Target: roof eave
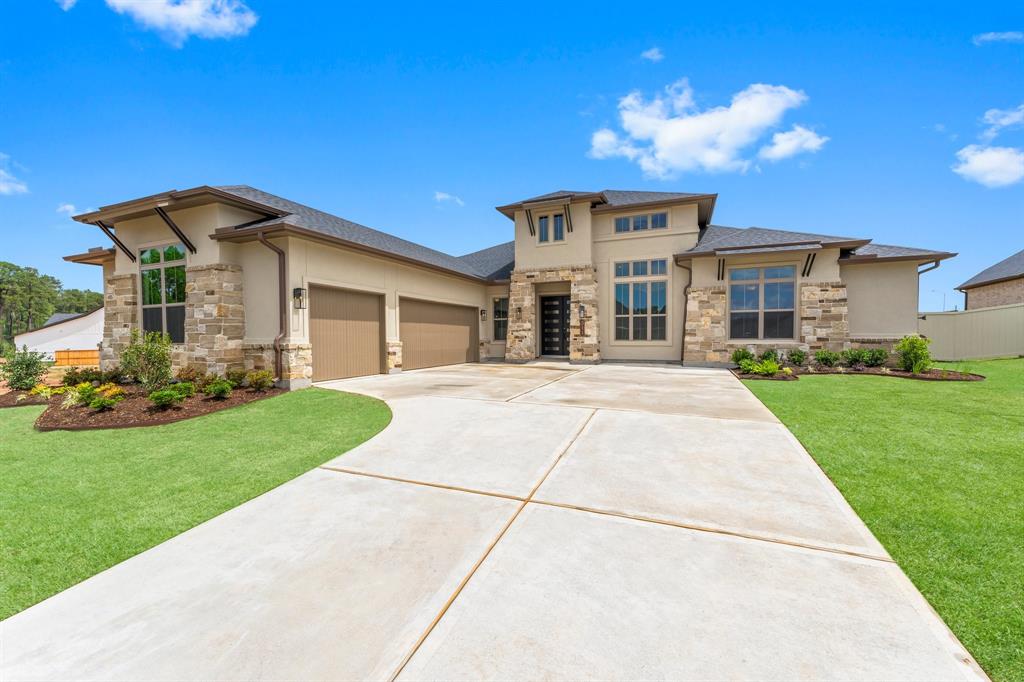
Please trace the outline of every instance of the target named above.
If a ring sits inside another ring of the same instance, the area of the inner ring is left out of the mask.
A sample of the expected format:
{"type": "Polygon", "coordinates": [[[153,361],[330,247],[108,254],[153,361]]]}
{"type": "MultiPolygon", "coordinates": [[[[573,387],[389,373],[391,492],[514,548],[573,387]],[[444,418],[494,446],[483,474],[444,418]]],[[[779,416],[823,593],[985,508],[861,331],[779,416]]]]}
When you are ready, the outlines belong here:
{"type": "Polygon", "coordinates": [[[1024,273],[997,278],[996,278],[975,283],[966,282],[955,288],[960,291],[965,291],[983,286],[1019,279],[1024,279],[1024,273]]]}
{"type": "Polygon", "coordinates": [[[173,210],[176,204],[188,204],[190,200],[206,196],[271,216],[287,216],[287,212],[259,202],[244,198],[208,185],[204,185],[184,190],[174,190],[104,206],[97,211],[76,215],[71,219],[86,224],[94,224],[98,221],[112,222],[142,216],[157,207],[173,210]]]}
{"type": "Polygon", "coordinates": [[[958,253],[950,252],[938,252],[933,254],[902,255],[900,256],[878,256],[877,254],[853,255],[838,259],[838,263],[844,265],[865,264],[883,262],[916,261],[921,264],[944,260],[958,255],[958,253]]]}
{"type": "Polygon", "coordinates": [[[593,213],[611,213],[644,209],[665,206],[683,204],[691,204],[703,202],[710,202],[712,210],[717,198],[718,194],[705,194],[682,198],[664,199],[639,203],[633,203],[624,205],[620,204],[608,204],[591,209],[593,213]]]}
{"type": "Polygon", "coordinates": [[[92,249],[83,253],[64,256],[63,260],[74,263],[96,265],[101,266],[105,263],[114,261],[115,257],[115,252],[114,248],[101,248],[99,249],[92,249]]]}
{"type": "Polygon", "coordinates": [[[510,219],[514,219],[514,214],[516,210],[524,210],[529,208],[542,207],[548,205],[554,205],[586,201],[605,200],[603,193],[567,193],[562,195],[558,195],[535,201],[522,201],[496,207],[496,210],[510,219]]]}

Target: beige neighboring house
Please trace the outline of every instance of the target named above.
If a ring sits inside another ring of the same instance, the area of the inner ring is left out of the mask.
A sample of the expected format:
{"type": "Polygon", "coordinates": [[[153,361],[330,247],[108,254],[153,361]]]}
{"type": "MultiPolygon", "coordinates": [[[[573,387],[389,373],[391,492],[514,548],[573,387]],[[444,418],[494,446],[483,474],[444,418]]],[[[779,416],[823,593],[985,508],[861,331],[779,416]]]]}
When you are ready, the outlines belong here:
{"type": "Polygon", "coordinates": [[[964,309],[969,310],[1024,303],[1024,249],[984,270],[957,287],[965,296],[964,309]]]}
{"type": "Polygon", "coordinates": [[[777,230],[715,226],[711,222],[717,195],[641,191],[556,192],[497,207],[513,224],[514,240],[458,258],[246,186],[199,187],[131,200],[74,217],[103,231],[115,245],[66,258],[104,267],[105,313],[101,365],[115,365],[133,329],[167,332],[175,343],[174,362],[218,373],[236,367],[273,369],[285,387],[302,387],[316,381],[482,360],[521,362],[551,356],[581,363],[619,360],[722,364],[736,348],[842,348],[863,345],[887,345],[917,329],[919,267],[956,255],[944,252],[872,244],[870,240],[777,230]]]}
{"type": "Polygon", "coordinates": [[[103,338],[104,322],[103,308],[87,313],[55,313],[39,328],[19,334],[14,337],[14,343],[17,349],[27,347],[29,351],[41,353],[49,360],[53,360],[55,351],[89,351],[95,353],[103,338]]]}

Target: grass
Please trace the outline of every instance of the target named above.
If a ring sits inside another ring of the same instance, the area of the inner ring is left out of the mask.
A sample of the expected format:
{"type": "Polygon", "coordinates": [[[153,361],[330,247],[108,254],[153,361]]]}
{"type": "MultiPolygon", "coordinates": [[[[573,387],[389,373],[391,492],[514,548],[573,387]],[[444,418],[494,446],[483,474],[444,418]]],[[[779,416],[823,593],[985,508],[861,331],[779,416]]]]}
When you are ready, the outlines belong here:
{"type": "Polygon", "coordinates": [[[320,389],[307,389],[165,426],[114,430],[36,432],[32,424],[44,407],[18,407],[0,411],[0,620],[275,487],[371,438],[388,424],[392,415],[385,404],[377,399],[320,389]]]}
{"type": "Polygon", "coordinates": [[[986,382],[926,382],[883,377],[803,376],[796,382],[746,381],[746,385],[792,430],[907,574],[994,680],[1024,680],[1024,359],[948,364],[947,368],[987,375],[986,382]]]}

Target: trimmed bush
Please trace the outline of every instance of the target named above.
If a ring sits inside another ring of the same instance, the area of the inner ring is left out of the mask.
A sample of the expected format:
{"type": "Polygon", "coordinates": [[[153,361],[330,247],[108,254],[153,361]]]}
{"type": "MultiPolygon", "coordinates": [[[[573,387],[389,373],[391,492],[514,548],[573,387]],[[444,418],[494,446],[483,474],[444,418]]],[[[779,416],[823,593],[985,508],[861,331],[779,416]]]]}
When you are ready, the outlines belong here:
{"type": "Polygon", "coordinates": [[[746,348],[738,348],[732,353],[731,360],[735,365],[742,366],[742,360],[749,360],[753,361],[755,358],[754,354],[746,348]]]}
{"type": "Polygon", "coordinates": [[[194,396],[196,392],[195,385],[189,381],[184,381],[169,386],[169,388],[176,391],[184,398],[188,398],[194,396]]]}
{"type": "Polygon", "coordinates": [[[863,349],[846,349],[841,352],[842,363],[851,368],[861,367],[866,364],[867,355],[867,351],[863,349]]]}
{"type": "Polygon", "coordinates": [[[165,387],[172,379],[171,366],[171,343],[169,335],[153,332],[141,338],[137,329],[133,329],[128,347],[122,352],[121,367],[124,373],[140,383],[150,391],[165,387]]]}
{"type": "Polygon", "coordinates": [[[762,362],[769,361],[769,360],[778,364],[779,360],[778,351],[774,349],[766,349],[760,354],[758,359],[762,362]]]}
{"type": "Polygon", "coordinates": [[[166,410],[183,401],[185,397],[173,388],[166,388],[153,391],[148,395],[149,400],[160,410],[166,410]]]}
{"type": "Polygon", "coordinates": [[[767,358],[755,363],[752,373],[763,376],[774,376],[779,373],[781,368],[779,364],[775,359],[767,358]]]}
{"type": "Polygon", "coordinates": [[[274,383],[274,376],[269,370],[256,370],[249,372],[246,376],[246,383],[253,391],[262,392],[271,388],[274,383]]]}
{"type": "Polygon", "coordinates": [[[917,374],[927,371],[931,366],[932,361],[929,350],[930,339],[915,335],[902,337],[895,347],[899,368],[917,374]]]}
{"type": "Polygon", "coordinates": [[[210,383],[205,389],[205,394],[216,399],[226,399],[232,394],[233,388],[230,382],[226,379],[218,378],[210,383]]]}
{"type": "Polygon", "coordinates": [[[817,364],[826,367],[833,367],[840,361],[840,355],[833,351],[826,349],[823,349],[816,351],[814,356],[817,364]]]}
{"type": "Polygon", "coordinates": [[[6,355],[6,362],[0,365],[0,378],[7,383],[10,388],[17,390],[30,390],[38,384],[46,372],[46,365],[43,354],[29,351],[24,345],[21,352],[15,351],[6,355]]]}
{"type": "Polygon", "coordinates": [[[243,369],[236,369],[232,370],[228,370],[225,375],[225,378],[231,383],[233,388],[241,388],[245,384],[248,372],[243,369]]]}
{"type": "Polygon", "coordinates": [[[869,367],[880,367],[885,365],[889,357],[889,352],[883,348],[874,348],[866,351],[866,355],[863,363],[869,367]]]}
{"type": "Polygon", "coordinates": [[[753,373],[753,369],[757,362],[752,358],[742,358],[739,362],[739,367],[742,373],[753,373]]]}
{"type": "Polygon", "coordinates": [[[787,352],[786,360],[795,366],[802,366],[806,363],[807,357],[807,353],[800,349],[792,349],[787,352]]]}

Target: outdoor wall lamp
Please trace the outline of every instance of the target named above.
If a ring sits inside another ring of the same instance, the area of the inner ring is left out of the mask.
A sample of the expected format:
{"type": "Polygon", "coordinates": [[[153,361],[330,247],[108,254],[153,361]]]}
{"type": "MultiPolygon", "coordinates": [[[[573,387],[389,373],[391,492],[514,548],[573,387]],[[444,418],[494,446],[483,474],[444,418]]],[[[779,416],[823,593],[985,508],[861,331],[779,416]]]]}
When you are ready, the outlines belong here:
{"type": "Polygon", "coordinates": [[[580,319],[582,320],[585,316],[585,306],[581,303],[578,307],[578,314],[580,319]]]}
{"type": "Polygon", "coordinates": [[[293,307],[296,309],[306,309],[308,305],[307,289],[301,287],[293,288],[293,307]]]}
{"type": "Polygon", "coordinates": [[[480,311],[480,321],[485,322],[487,318],[487,313],[485,308],[481,308],[480,311]]]}

